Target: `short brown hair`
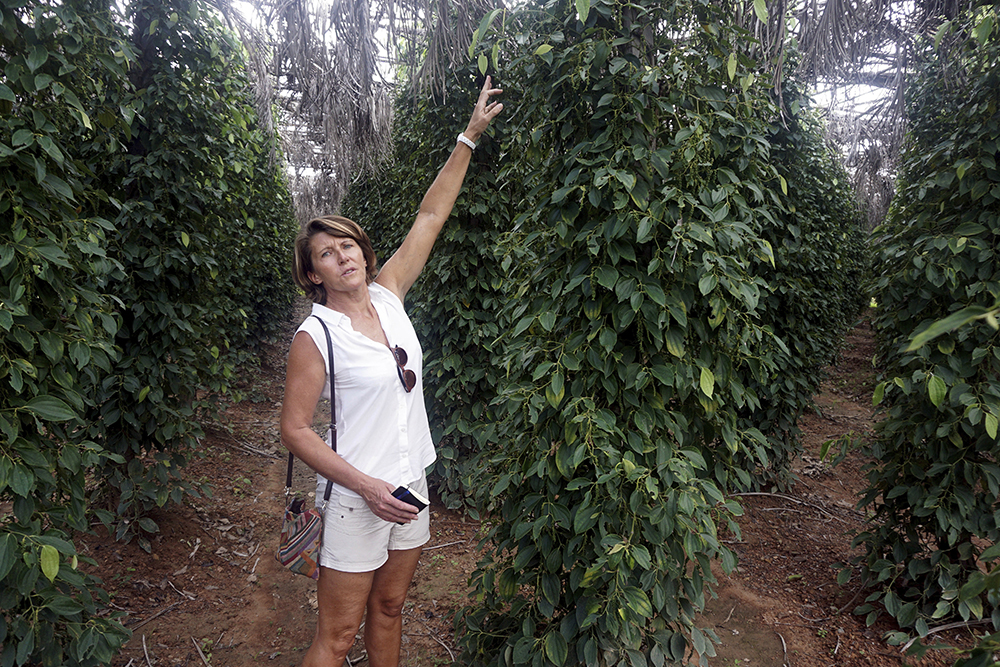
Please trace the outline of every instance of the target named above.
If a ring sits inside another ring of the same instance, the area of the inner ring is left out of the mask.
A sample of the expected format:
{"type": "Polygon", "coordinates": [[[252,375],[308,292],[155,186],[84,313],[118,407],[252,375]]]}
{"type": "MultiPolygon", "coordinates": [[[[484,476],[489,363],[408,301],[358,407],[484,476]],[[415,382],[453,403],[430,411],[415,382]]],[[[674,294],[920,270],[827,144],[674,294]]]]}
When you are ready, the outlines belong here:
{"type": "Polygon", "coordinates": [[[312,238],[321,233],[341,238],[352,238],[362,250],[367,265],[366,272],[366,281],[370,285],[378,274],[378,263],[370,239],[363,229],[355,222],[342,216],[328,215],[315,218],[306,223],[295,239],[295,248],[293,264],[293,277],[296,283],[313,302],[325,305],[326,299],[326,292],[323,285],[314,283],[309,277],[309,273],[314,272],[314,267],[312,262],[311,245],[312,238]]]}

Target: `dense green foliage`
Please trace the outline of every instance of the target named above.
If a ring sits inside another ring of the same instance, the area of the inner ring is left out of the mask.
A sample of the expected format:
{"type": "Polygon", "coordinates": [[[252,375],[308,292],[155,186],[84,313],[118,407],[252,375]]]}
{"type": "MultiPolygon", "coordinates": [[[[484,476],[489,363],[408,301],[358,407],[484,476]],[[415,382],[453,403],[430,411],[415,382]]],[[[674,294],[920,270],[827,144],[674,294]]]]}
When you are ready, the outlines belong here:
{"type": "Polygon", "coordinates": [[[114,137],[122,149],[107,156],[100,183],[120,204],[114,212],[117,232],[110,240],[112,256],[123,266],[110,288],[123,304],[116,342],[122,356],[100,382],[95,409],[89,414],[91,437],[127,463],[104,468],[99,500],[115,518],[117,536],[128,537],[138,528],[155,529],[144,513],[195,490],[179,473],[187,458],[199,454],[198,439],[203,433],[195,417],[212,410],[213,397],[228,390],[233,368],[246,344],[269,331],[260,322],[281,322],[293,296],[287,276],[288,249],[295,230],[287,194],[274,169],[268,166],[268,144],[262,132],[254,129],[254,114],[240,45],[199,2],[162,3],[137,2],[128,7],[134,24],[131,39],[136,56],[129,73],[134,92],[129,105],[135,116],[127,131],[114,137]]]}
{"type": "Polygon", "coordinates": [[[0,91],[0,291],[0,500],[12,503],[12,511],[0,520],[0,664],[86,665],[107,664],[128,633],[114,618],[95,615],[103,596],[92,577],[81,572],[70,532],[89,528],[85,505],[86,472],[107,459],[98,445],[88,439],[80,418],[92,398],[91,389],[115,357],[113,301],[104,290],[116,265],[106,257],[107,237],[116,230],[110,221],[80,210],[94,210],[105,194],[90,186],[96,166],[87,149],[79,150],[94,134],[91,119],[106,113],[113,123],[121,122],[113,104],[101,102],[102,93],[120,95],[122,87],[101,85],[123,62],[112,41],[98,36],[113,33],[113,17],[96,5],[65,3],[47,7],[8,1],[0,3],[0,56],[4,65],[0,91]],[[78,62],[90,62],[89,68],[73,67],[78,62]]]}
{"type": "MultiPolygon", "coordinates": [[[[254,129],[238,52],[211,17],[192,8],[181,27],[161,19],[158,32],[182,31],[186,39],[208,32],[202,51],[191,48],[185,67],[169,53],[146,51],[137,26],[135,52],[122,30],[126,21],[110,5],[97,2],[31,2],[3,0],[0,4],[0,363],[0,503],[9,508],[0,521],[0,665],[106,665],[129,634],[105,609],[106,595],[80,565],[72,534],[90,529],[92,516],[87,494],[115,482],[123,497],[116,519],[141,518],[132,526],[155,528],[135,510],[168,498],[164,459],[176,465],[189,444],[173,436],[195,432],[195,392],[222,390],[236,354],[211,350],[214,345],[245,344],[283,320],[291,295],[284,255],[293,229],[286,193],[266,161],[266,143],[254,129]],[[138,90],[126,72],[141,73],[134,52],[162,74],[138,90]],[[125,484],[149,479],[156,485],[129,497],[125,484]],[[190,88],[212,85],[212,92],[200,98],[190,88]],[[250,304],[266,293],[263,311],[250,304]],[[173,307],[170,323],[159,317],[173,307]],[[203,132],[192,132],[199,118],[203,132]]],[[[134,7],[136,25],[144,14],[134,7]]],[[[157,32],[149,22],[147,38],[157,32]]]]}
{"type": "Polygon", "coordinates": [[[1000,133],[1000,50],[995,8],[984,8],[942,27],[934,43],[925,44],[907,100],[910,125],[896,197],[886,224],[875,232],[880,237],[876,265],[877,315],[875,323],[882,376],[875,398],[882,410],[863,504],[874,514],[869,528],[854,540],[867,551],[861,560],[863,580],[878,587],[860,611],[875,617],[874,603],[879,600],[903,628],[913,628],[923,637],[932,621],[958,615],[964,620],[993,616],[994,625],[1000,623],[996,590],[987,594],[983,568],[996,561],[1000,550],[984,548],[1000,539],[1000,516],[996,511],[1000,488],[998,429],[1000,410],[1000,354],[995,331],[981,321],[954,330],[910,352],[907,343],[936,321],[967,306],[993,307],[1000,297],[1000,256],[996,255],[1000,223],[1000,172],[997,167],[1000,133]]]}
{"type": "MultiPolygon", "coordinates": [[[[463,664],[656,664],[711,650],[709,638],[692,626],[716,557],[731,568],[736,558],[718,539],[719,526],[738,532],[726,491],[783,479],[798,445],[793,426],[860,303],[857,281],[865,259],[857,216],[842,172],[822,145],[818,125],[796,109],[787,125],[753,73],[754,62],[736,50],[747,39],[710,7],[594,2],[585,19],[563,3],[545,3],[495,21],[495,39],[479,39],[482,65],[497,64],[506,110],[483,141],[456,209],[407,305],[424,342],[426,384],[431,395],[432,426],[445,434],[438,468],[447,497],[470,493],[491,524],[491,548],[473,579],[478,601],[458,621],[464,647],[463,664]]],[[[342,212],[366,225],[384,254],[398,245],[436,168],[442,164],[471,107],[472,75],[460,70],[461,94],[438,100],[400,102],[395,164],[380,176],[355,184],[342,212]]]]}

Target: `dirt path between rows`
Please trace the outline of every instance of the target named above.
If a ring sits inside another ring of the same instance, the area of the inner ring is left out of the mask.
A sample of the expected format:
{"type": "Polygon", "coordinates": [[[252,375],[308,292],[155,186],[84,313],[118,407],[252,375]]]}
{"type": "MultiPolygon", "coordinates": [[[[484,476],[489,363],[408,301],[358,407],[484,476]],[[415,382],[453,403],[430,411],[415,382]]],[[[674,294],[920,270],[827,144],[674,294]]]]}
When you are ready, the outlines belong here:
{"type": "MultiPolygon", "coordinates": [[[[226,409],[227,429],[211,428],[203,444],[205,457],[189,467],[189,478],[214,484],[214,496],[166,509],[154,516],[162,531],[152,539],[152,553],[99,536],[82,538],[81,551],[98,562],[97,572],[112,595],[112,608],[123,612],[134,637],[113,663],[116,667],[299,665],[315,628],[315,583],[284,571],[273,558],[282,509],[285,462],[276,431],[284,374],[284,346],[265,351],[262,367],[243,387],[247,399],[226,409]]],[[[881,621],[869,629],[851,611],[865,596],[851,585],[837,586],[835,564],[850,557],[850,533],[863,525],[854,501],[863,485],[862,460],[855,454],[833,469],[818,457],[823,442],[843,436],[862,438],[872,431],[872,342],[869,327],[863,322],[850,334],[845,350],[816,399],[819,412],[803,417],[805,456],[793,466],[799,480],[788,493],[743,496],[742,540],[729,542],[740,556],[739,568],[729,577],[718,572],[717,599],[711,601],[699,624],[715,631],[722,642],[707,664],[728,667],[851,667],[904,664],[900,651],[881,640],[890,625],[881,621]]],[[[422,557],[404,614],[403,666],[428,667],[451,664],[455,654],[452,615],[466,603],[467,579],[475,567],[478,524],[436,505],[432,506],[432,539],[422,557]]],[[[913,664],[925,667],[950,665],[954,658],[940,652],[913,664]]],[[[294,487],[313,490],[312,474],[297,466],[294,487]]],[[[352,665],[367,665],[360,640],[351,653],[352,665]]],[[[317,411],[317,426],[322,426],[323,407],[317,411]]]]}

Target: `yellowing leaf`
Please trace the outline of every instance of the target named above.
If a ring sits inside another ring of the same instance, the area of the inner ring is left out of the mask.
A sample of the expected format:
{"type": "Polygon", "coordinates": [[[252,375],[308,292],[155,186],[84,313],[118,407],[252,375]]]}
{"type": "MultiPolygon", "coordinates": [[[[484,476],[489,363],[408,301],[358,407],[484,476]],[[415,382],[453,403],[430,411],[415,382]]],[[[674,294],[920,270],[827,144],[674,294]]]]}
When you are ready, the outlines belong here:
{"type": "Polygon", "coordinates": [[[935,407],[940,407],[947,392],[947,387],[942,379],[934,375],[930,375],[927,382],[929,398],[935,407]]]}
{"type": "Polygon", "coordinates": [[[754,0],[753,6],[755,14],[759,21],[765,24],[768,20],[768,12],[765,0],[754,0]]]}
{"type": "Polygon", "coordinates": [[[786,179],[783,176],[779,176],[781,189],[784,195],[788,196],[788,187],[786,179]]]}
{"type": "Polygon", "coordinates": [[[473,32],[468,52],[470,60],[474,54],[479,38],[479,33],[478,29],[473,32]]]}
{"type": "Polygon", "coordinates": [[[535,55],[543,55],[548,52],[552,50],[552,46],[548,44],[544,44],[536,48],[535,55]]]}
{"type": "Polygon", "coordinates": [[[565,395],[564,379],[562,373],[557,372],[552,375],[550,383],[545,392],[546,399],[553,408],[558,408],[565,395]]]}
{"type": "Polygon", "coordinates": [[[728,77],[732,81],[735,77],[737,65],[737,60],[736,53],[732,52],[729,57],[727,68],[728,77]]]}
{"type": "Polygon", "coordinates": [[[998,428],[998,421],[997,417],[990,413],[986,413],[984,420],[984,424],[987,432],[991,438],[996,439],[998,428]]]}
{"type": "Polygon", "coordinates": [[[51,545],[46,544],[41,546],[40,563],[42,573],[52,582],[58,574],[59,566],[59,554],[56,548],[51,545]]]}
{"type": "Polygon", "coordinates": [[[190,238],[188,234],[187,233],[182,231],[181,234],[181,238],[182,244],[186,247],[188,247],[190,242],[190,238]]]}
{"type": "Polygon", "coordinates": [[[478,67],[481,74],[485,75],[487,71],[488,67],[488,57],[484,54],[480,54],[478,58],[478,67]]]}
{"type": "Polygon", "coordinates": [[[873,393],[873,397],[872,401],[874,406],[880,404],[884,397],[884,395],[886,384],[885,382],[880,382],[876,387],[873,393]]]}
{"type": "Polygon", "coordinates": [[[701,369],[700,382],[700,387],[704,394],[710,398],[712,397],[714,389],[715,377],[713,372],[709,369],[704,367],[701,369]]]}

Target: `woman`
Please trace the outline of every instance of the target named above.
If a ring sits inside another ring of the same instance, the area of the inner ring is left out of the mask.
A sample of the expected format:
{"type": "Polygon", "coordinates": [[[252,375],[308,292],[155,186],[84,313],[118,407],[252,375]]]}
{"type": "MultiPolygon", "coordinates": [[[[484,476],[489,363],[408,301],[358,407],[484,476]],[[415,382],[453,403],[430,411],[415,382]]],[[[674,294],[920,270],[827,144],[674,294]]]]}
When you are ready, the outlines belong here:
{"type": "Polygon", "coordinates": [[[318,585],[319,613],[315,639],[305,658],[304,667],[340,667],[365,616],[364,636],[370,667],[395,667],[399,662],[403,604],[423,546],[430,539],[428,513],[391,496],[395,487],[407,484],[426,495],[425,469],[435,457],[422,396],[420,345],[403,308],[405,296],[423,268],[435,240],[451,212],[465,176],[476,141],[504,106],[490,98],[502,92],[487,77],[467,126],[448,159],[424,197],[414,224],[401,246],[380,271],[368,237],[355,222],[334,215],[311,220],[296,240],[294,278],[314,301],[313,313],[324,321],[333,339],[337,429],[337,453],[311,429],[318,400],[329,393],[327,346],[322,324],[310,315],[296,333],[289,352],[285,394],[280,423],[282,440],[289,450],[318,473],[320,498],[329,479],[334,488],[324,513],[324,534],[318,585]]]}

